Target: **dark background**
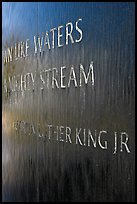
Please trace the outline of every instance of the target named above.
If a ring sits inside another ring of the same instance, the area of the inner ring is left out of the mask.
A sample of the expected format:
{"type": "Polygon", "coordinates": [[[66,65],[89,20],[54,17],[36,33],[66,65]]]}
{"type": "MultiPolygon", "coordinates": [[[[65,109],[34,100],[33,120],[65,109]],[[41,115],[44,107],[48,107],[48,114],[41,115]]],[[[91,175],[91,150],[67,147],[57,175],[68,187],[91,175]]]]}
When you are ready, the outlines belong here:
{"type": "Polygon", "coordinates": [[[83,31],[83,40],[79,43],[71,44],[45,52],[43,59],[37,58],[32,56],[7,65],[2,67],[3,75],[3,79],[8,76],[37,71],[51,67],[57,67],[58,69],[65,64],[67,68],[73,64],[78,73],[78,66],[81,62],[87,69],[91,61],[94,61],[95,81],[95,86],[88,85],[76,88],[74,86],[64,89],[45,89],[42,94],[37,88],[34,93],[30,91],[26,92],[23,97],[20,92],[15,98],[15,93],[7,96],[3,95],[3,105],[2,114],[3,118],[2,149],[2,198],[4,202],[9,201],[65,201],[108,202],[123,202],[134,201],[135,157],[135,134],[134,130],[135,126],[135,77],[134,73],[135,69],[135,7],[134,3],[44,3],[38,3],[2,3],[2,46],[3,50],[8,46],[12,46],[15,42],[28,39],[33,40],[33,36],[49,30],[60,25],[64,25],[68,22],[74,23],[78,18],[82,18],[81,27],[83,31]],[[108,130],[110,133],[108,140],[109,144],[108,150],[105,151],[99,148],[87,147],[82,147],[78,145],[70,145],[66,143],[59,143],[34,136],[17,132],[10,125],[18,120],[23,120],[31,123],[44,125],[48,124],[68,126],[72,128],[85,128],[93,130],[108,130]],[[129,154],[125,151],[113,155],[112,140],[114,131],[121,132],[127,132],[129,136],[129,146],[131,153],[129,154]]]}

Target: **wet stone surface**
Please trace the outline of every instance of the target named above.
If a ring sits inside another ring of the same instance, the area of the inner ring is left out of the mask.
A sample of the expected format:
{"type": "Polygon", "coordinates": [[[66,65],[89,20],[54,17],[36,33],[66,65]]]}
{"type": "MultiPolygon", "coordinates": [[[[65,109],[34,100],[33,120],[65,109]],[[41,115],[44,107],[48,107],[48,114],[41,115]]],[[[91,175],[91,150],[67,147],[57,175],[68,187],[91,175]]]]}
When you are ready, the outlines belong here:
{"type": "Polygon", "coordinates": [[[134,202],[135,158],[135,74],[135,57],[134,48],[135,40],[134,3],[57,3],[53,2],[47,3],[36,2],[24,3],[7,3],[2,4],[2,70],[2,196],[3,202],[11,201],[40,202],[69,202],[79,201],[92,202],[134,202]]]}

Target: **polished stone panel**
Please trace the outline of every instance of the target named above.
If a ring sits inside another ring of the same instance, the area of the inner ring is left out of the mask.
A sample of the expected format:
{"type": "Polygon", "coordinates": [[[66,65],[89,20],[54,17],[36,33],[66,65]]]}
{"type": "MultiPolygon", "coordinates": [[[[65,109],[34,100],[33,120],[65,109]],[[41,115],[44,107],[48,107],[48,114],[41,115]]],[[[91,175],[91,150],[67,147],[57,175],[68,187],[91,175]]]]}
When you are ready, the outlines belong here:
{"type": "Polygon", "coordinates": [[[19,3],[4,2],[2,6],[2,77],[2,196],[3,202],[12,201],[32,201],[77,202],[81,201],[90,202],[121,202],[134,201],[135,159],[135,64],[135,7],[134,3],[95,2],[91,3],[77,2],[70,3],[40,2],[19,3]]]}

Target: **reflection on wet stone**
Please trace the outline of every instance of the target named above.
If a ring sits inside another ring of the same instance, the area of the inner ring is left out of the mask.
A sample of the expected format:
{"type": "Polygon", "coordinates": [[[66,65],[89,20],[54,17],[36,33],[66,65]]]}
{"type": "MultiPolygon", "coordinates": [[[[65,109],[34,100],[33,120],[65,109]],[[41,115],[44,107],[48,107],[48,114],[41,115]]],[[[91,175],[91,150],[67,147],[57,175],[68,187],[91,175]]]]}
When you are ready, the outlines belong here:
{"type": "Polygon", "coordinates": [[[3,202],[80,202],[133,202],[135,198],[134,190],[135,168],[135,97],[135,63],[134,46],[135,40],[134,3],[118,3],[104,2],[84,3],[76,2],[70,3],[14,2],[4,2],[2,6],[2,96],[2,198],[3,202]]]}

